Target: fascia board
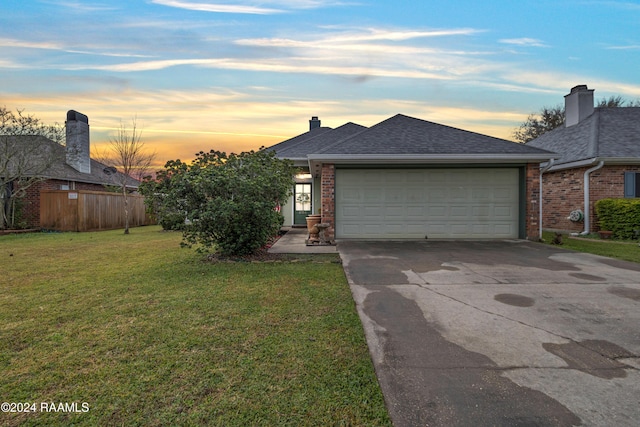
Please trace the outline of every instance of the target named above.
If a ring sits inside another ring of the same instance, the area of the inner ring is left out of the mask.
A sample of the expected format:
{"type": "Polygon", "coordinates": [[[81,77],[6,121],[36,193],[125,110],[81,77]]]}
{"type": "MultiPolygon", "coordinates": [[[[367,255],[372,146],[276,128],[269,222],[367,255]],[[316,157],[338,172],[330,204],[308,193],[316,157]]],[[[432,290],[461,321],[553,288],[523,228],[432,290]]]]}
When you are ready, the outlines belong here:
{"type": "Polygon", "coordinates": [[[318,162],[339,164],[342,163],[353,163],[351,164],[366,163],[401,164],[422,163],[427,164],[442,163],[501,163],[534,162],[548,161],[555,156],[551,154],[531,154],[527,155],[517,154],[512,155],[506,154],[497,155],[493,154],[429,155],[382,155],[372,154],[370,155],[309,155],[308,159],[310,163],[314,163],[318,162]]]}
{"type": "MultiPolygon", "coordinates": [[[[601,157],[595,157],[593,158],[554,165],[548,169],[548,172],[558,171],[589,166],[595,165],[599,161],[604,161],[605,165],[640,165],[640,158],[636,157],[613,157],[609,158],[601,157]]],[[[547,166],[545,165],[549,163],[542,163],[541,167],[547,166]]]]}

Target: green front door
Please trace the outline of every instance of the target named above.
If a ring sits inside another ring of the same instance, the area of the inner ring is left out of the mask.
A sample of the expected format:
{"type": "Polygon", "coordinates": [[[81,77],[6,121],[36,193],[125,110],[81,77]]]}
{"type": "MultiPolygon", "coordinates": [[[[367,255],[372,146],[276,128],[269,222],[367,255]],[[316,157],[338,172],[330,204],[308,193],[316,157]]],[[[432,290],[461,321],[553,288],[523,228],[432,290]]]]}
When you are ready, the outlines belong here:
{"type": "Polygon", "coordinates": [[[306,225],[306,217],[312,213],[312,202],[311,183],[306,183],[304,184],[300,183],[295,185],[294,202],[295,200],[294,215],[294,225],[306,225]]]}

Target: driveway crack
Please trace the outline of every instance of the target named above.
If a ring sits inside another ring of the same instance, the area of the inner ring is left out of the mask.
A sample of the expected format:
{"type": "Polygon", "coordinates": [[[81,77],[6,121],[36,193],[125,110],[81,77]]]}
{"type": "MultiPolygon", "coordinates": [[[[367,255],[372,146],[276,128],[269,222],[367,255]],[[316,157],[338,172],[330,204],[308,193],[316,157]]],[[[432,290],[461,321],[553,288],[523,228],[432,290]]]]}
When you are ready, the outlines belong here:
{"type": "Polygon", "coordinates": [[[517,323],[526,327],[541,331],[560,338],[571,341],[575,342],[572,338],[556,333],[534,325],[529,324],[519,320],[511,318],[505,315],[488,310],[484,309],[446,294],[433,289],[427,284],[422,285],[418,285],[428,291],[466,306],[478,311],[481,312],[499,317],[506,320],[517,323]]]}

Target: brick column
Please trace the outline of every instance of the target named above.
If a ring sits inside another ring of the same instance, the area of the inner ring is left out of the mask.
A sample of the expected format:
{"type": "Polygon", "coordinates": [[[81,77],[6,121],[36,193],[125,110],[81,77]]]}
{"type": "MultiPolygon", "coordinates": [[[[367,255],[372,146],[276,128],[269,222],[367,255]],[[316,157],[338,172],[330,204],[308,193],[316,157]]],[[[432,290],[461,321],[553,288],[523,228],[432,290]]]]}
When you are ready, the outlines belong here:
{"type": "Polygon", "coordinates": [[[335,168],[334,164],[322,164],[321,187],[321,201],[322,207],[321,214],[323,223],[329,223],[330,227],[325,232],[327,238],[331,239],[335,239],[335,168]]]}
{"type": "Polygon", "coordinates": [[[540,185],[539,164],[533,164],[529,163],[526,168],[526,186],[525,190],[527,206],[526,207],[526,223],[525,227],[526,237],[529,240],[537,241],[539,238],[540,228],[541,226],[539,222],[540,208],[540,185]]]}

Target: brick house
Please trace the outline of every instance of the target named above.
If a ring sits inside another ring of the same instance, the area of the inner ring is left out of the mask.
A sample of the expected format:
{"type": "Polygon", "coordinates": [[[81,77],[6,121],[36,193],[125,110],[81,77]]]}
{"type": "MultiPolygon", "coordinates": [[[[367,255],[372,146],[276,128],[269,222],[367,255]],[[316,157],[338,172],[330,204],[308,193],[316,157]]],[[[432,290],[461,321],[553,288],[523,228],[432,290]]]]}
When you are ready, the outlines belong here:
{"type": "Polygon", "coordinates": [[[594,91],[585,85],[573,87],[565,99],[566,121],[564,125],[525,144],[558,153],[558,158],[542,165],[542,228],[555,231],[588,233],[600,230],[595,212],[595,202],[604,198],[640,197],[640,107],[610,107],[594,108],[594,91]]]}
{"type": "Polygon", "coordinates": [[[278,157],[290,159],[301,168],[292,197],[282,209],[286,225],[303,225],[306,214],[320,212],[323,221],[330,224],[329,232],[333,238],[384,239],[452,239],[539,238],[539,163],[552,159],[552,152],[399,114],[368,128],[350,122],[335,129],[321,126],[317,117],[311,118],[309,131],[270,147],[278,157]]]}
{"type": "MultiPolygon", "coordinates": [[[[111,168],[89,157],[90,143],[88,117],[71,109],[67,114],[66,126],[66,146],[61,145],[47,138],[40,136],[28,136],[10,137],[16,147],[30,146],[33,153],[36,146],[41,159],[33,159],[33,163],[46,162],[46,168],[42,171],[40,166],[34,166],[38,171],[37,177],[42,179],[31,185],[25,190],[26,194],[21,200],[22,208],[22,218],[26,226],[33,228],[40,228],[40,193],[44,190],[73,190],[108,191],[107,186],[114,186],[116,182],[120,182],[122,175],[111,168]]],[[[133,190],[137,189],[139,182],[127,177],[127,187],[133,190]]],[[[15,190],[21,183],[16,181],[6,184],[15,190]]],[[[27,163],[25,177],[30,176],[27,163]]]]}

